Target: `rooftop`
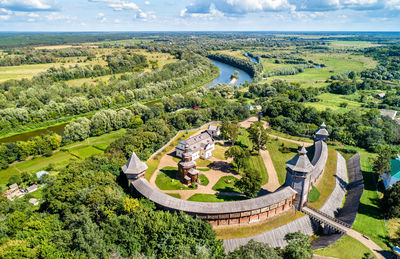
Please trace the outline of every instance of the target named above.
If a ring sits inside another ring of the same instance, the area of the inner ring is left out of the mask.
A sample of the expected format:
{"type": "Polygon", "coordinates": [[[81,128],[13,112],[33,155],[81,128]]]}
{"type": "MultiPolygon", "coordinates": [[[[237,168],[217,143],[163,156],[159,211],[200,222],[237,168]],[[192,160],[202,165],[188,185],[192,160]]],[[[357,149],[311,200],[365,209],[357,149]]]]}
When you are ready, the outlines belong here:
{"type": "Polygon", "coordinates": [[[307,154],[307,151],[304,146],[298,151],[298,154],[292,159],[286,163],[287,167],[293,171],[296,172],[308,173],[312,171],[314,167],[311,163],[306,154],[307,154]]]}
{"type": "Polygon", "coordinates": [[[147,170],[148,166],[138,158],[135,152],[133,152],[132,155],[127,162],[122,168],[122,171],[126,174],[131,174],[136,175],[141,173],[147,170]]]}

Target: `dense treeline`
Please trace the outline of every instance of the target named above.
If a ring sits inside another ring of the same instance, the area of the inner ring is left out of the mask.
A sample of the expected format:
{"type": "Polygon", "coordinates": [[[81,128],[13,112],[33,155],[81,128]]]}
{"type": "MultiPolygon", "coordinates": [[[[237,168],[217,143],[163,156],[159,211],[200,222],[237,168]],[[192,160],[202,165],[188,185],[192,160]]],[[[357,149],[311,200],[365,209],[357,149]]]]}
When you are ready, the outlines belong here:
{"type": "Polygon", "coordinates": [[[372,57],[379,62],[380,66],[378,66],[374,69],[364,70],[366,71],[361,72],[361,76],[365,78],[369,78],[383,80],[387,80],[400,79],[400,45],[390,45],[392,46],[375,47],[371,48],[367,48],[362,51],[365,56],[372,57]]]}
{"type": "Polygon", "coordinates": [[[241,69],[248,73],[253,78],[258,76],[261,71],[262,73],[262,65],[258,63],[259,64],[256,64],[248,60],[244,59],[237,58],[229,55],[218,53],[214,54],[210,54],[206,57],[216,60],[233,66],[241,69]]]}
{"type": "Polygon", "coordinates": [[[104,155],[94,156],[82,162],[72,162],[55,178],[51,176],[45,181],[47,185],[44,191],[44,202],[38,209],[23,199],[12,202],[0,195],[0,258],[133,258],[139,258],[156,256],[160,258],[185,258],[196,255],[206,258],[223,258],[224,252],[221,241],[216,239],[216,235],[209,223],[189,216],[185,214],[174,214],[167,212],[155,210],[155,205],[146,200],[139,200],[127,197],[122,188],[118,185],[116,180],[120,173],[120,166],[126,161],[124,157],[117,153],[108,153],[104,155]]]}
{"type": "Polygon", "coordinates": [[[26,55],[12,55],[1,56],[0,59],[0,66],[16,66],[28,64],[37,64],[52,63],[56,62],[56,58],[52,57],[51,55],[41,54],[37,55],[33,54],[30,54],[26,55]]]}
{"type": "Polygon", "coordinates": [[[57,58],[75,57],[79,57],[84,56],[91,60],[95,57],[95,53],[92,49],[86,48],[66,48],[51,50],[45,49],[37,50],[30,48],[25,49],[12,49],[3,51],[8,55],[0,56],[0,66],[17,66],[22,65],[37,64],[54,63],[60,60],[57,58]]]}
{"type": "Polygon", "coordinates": [[[30,156],[34,156],[41,155],[50,156],[52,153],[52,151],[58,149],[60,146],[61,140],[60,136],[52,132],[49,132],[40,136],[33,137],[27,141],[22,141],[9,143],[5,143],[0,145],[0,168],[3,169],[7,168],[9,163],[14,162],[18,160],[24,160],[30,156]]]}
{"type": "Polygon", "coordinates": [[[162,70],[156,70],[152,72],[127,74],[111,78],[107,84],[100,82],[95,86],[85,84],[78,86],[70,86],[62,83],[58,84],[46,83],[48,79],[37,80],[38,84],[32,84],[32,80],[12,80],[1,83],[0,88],[4,91],[0,96],[0,132],[4,133],[24,125],[55,120],[68,116],[72,116],[103,109],[119,107],[138,101],[150,100],[188,89],[204,84],[214,77],[218,72],[216,67],[207,59],[195,54],[188,54],[183,56],[181,61],[165,65],[162,70]]]}
{"type": "Polygon", "coordinates": [[[300,87],[300,83],[289,83],[285,81],[281,80],[274,80],[270,83],[262,83],[256,84],[254,83],[249,86],[249,90],[244,95],[245,97],[253,99],[257,97],[275,97],[279,96],[288,98],[292,101],[301,102],[311,101],[315,101],[315,97],[321,93],[323,89],[312,87],[304,88],[300,87]]]}
{"type": "Polygon", "coordinates": [[[270,77],[274,76],[287,75],[296,75],[296,74],[304,72],[304,69],[310,68],[314,68],[314,66],[309,64],[302,64],[292,67],[285,67],[275,70],[272,71],[266,74],[266,76],[270,77]]]}

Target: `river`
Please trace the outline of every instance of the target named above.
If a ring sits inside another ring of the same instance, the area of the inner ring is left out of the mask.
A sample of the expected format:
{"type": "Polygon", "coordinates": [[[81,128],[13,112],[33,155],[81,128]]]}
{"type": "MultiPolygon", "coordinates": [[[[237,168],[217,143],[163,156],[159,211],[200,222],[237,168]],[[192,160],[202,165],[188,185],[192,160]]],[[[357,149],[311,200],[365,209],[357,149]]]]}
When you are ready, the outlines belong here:
{"type": "Polygon", "coordinates": [[[231,80],[231,75],[233,75],[237,70],[238,74],[238,79],[233,86],[237,86],[247,81],[249,82],[253,80],[252,79],[250,75],[244,71],[227,64],[218,61],[212,60],[211,61],[219,68],[220,72],[220,75],[210,83],[204,87],[209,88],[216,84],[221,83],[229,84],[231,80]]]}
{"type": "MultiPolygon", "coordinates": [[[[229,84],[231,75],[233,75],[237,70],[238,74],[238,79],[234,85],[236,86],[241,84],[247,81],[253,81],[250,75],[244,71],[227,64],[218,61],[210,60],[220,69],[220,75],[210,83],[204,87],[209,88],[218,83],[224,83],[229,84]]],[[[65,127],[68,123],[64,123],[56,126],[53,126],[42,129],[36,130],[30,132],[18,134],[9,137],[1,138],[0,143],[12,142],[21,141],[26,141],[33,137],[38,136],[47,132],[52,131],[62,136],[63,131],[65,127]]]]}

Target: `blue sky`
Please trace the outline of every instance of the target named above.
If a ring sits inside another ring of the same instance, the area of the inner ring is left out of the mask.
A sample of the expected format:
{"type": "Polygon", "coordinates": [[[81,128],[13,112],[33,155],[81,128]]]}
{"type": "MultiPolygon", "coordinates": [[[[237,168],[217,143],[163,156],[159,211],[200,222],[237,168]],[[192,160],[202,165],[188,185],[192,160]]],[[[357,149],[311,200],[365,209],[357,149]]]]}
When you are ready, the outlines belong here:
{"type": "Polygon", "coordinates": [[[332,30],[343,31],[400,31],[400,0],[253,0],[107,0],[0,0],[0,31],[180,31],[189,30],[212,31],[217,30],[240,31],[247,30],[274,31],[287,30],[328,31],[332,30]]]}

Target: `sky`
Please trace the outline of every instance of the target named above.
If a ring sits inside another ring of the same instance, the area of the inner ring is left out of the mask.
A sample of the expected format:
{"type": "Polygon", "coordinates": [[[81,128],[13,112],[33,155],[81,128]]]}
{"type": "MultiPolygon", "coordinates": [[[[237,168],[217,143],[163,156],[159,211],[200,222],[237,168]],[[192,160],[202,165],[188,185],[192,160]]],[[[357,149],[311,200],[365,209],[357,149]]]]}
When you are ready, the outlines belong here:
{"type": "Polygon", "coordinates": [[[0,31],[400,31],[400,0],[253,0],[90,0],[0,0],[0,31]]]}

